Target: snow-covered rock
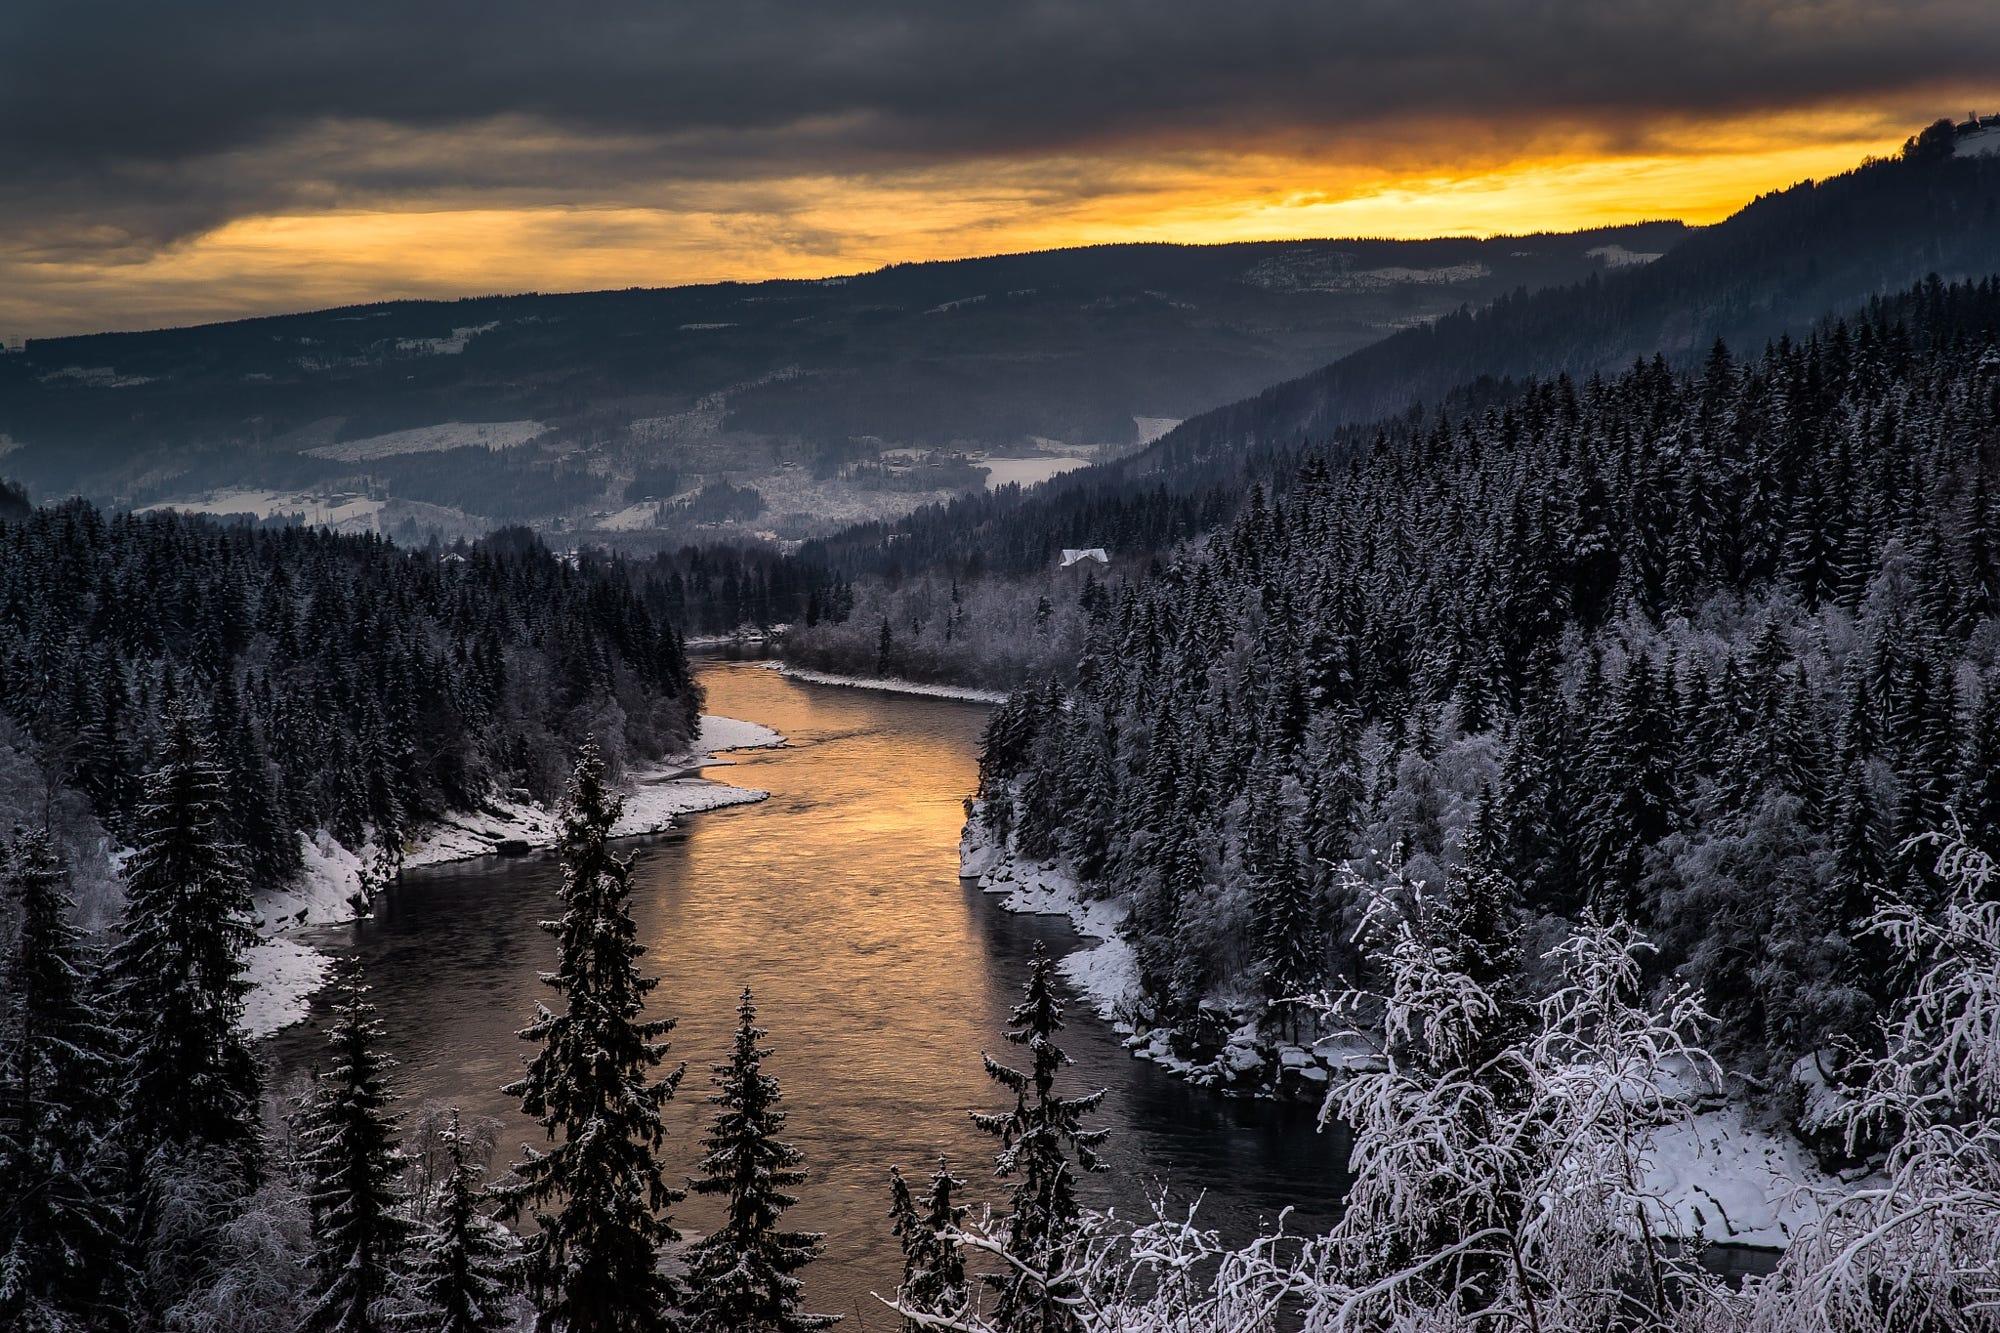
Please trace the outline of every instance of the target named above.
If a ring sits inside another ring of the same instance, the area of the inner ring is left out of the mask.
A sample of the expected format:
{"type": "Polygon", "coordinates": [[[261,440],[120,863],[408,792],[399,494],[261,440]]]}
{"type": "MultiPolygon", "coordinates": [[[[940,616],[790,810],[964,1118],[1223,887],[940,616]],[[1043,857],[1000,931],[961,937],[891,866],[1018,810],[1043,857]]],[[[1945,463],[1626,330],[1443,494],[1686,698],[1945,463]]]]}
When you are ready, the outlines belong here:
{"type": "Polygon", "coordinates": [[[1788,1244],[1801,1225],[1816,1218],[1818,1209],[1806,1187],[1833,1187],[1837,1182],[1819,1169],[1808,1150],[1793,1137],[1754,1129],[1747,1124],[1739,1107],[1708,1110],[1656,1132],[1648,1149],[1644,1187],[1658,1197],[1671,1215],[1664,1229],[1683,1236],[1701,1236],[1711,1242],[1779,1248],[1788,1244]]]}

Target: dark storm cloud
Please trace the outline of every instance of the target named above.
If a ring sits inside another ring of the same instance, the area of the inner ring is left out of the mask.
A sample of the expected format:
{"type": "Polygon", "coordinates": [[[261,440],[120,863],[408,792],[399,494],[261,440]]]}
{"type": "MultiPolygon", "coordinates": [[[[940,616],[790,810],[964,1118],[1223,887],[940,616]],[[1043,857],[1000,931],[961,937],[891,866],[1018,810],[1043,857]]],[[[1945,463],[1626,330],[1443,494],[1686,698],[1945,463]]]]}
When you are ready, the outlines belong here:
{"type": "Polygon", "coordinates": [[[490,192],[585,197],[635,185],[906,168],[987,158],[1251,143],[1247,136],[1348,143],[1363,157],[1407,119],[1509,126],[1586,125],[1609,141],[1642,134],[1660,114],[1704,116],[1896,95],[1988,78],[2000,62],[2000,19],[1991,0],[1912,4],[1446,0],[1348,3],[1152,0],[1076,5],[839,0],[637,4],[461,3],[34,3],[0,6],[0,207],[18,245],[138,252],[251,211],[490,192]]]}

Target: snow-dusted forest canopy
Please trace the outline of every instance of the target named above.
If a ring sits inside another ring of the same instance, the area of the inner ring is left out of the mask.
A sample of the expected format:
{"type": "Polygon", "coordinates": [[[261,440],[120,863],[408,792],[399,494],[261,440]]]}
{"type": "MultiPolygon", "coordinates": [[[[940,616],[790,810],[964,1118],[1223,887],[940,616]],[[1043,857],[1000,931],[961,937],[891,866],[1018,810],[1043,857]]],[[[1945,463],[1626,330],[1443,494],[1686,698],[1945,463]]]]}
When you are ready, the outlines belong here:
{"type": "Polygon", "coordinates": [[[73,855],[102,857],[106,838],[129,843],[149,773],[157,765],[168,720],[183,709],[194,714],[225,774],[228,831],[263,884],[281,883],[300,868],[300,835],[328,831],[350,848],[394,845],[421,823],[517,787],[546,799],[560,791],[566,755],[585,737],[596,738],[617,765],[685,748],[700,708],[676,628],[647,609],[616,562],[563,563],[526,534],[505,534],[455,551],[402,551],[381,540],[308,529],[256,529],[167,513],[113,516],[78,502],[23,513],[0,530],[0,707],[11,721],[4,749],[21,791],[5,812],[10,821],[39,824],[44,794],[61,808],[73,855]]]}
{"type": "MultiPolygon", "coordinates": [[[[980,813],[1031,857],[1061,856],[1091,890],[1127,901],[1147,1006],[1172,1026],[1200,1025],[1206,1002],[1286,1028],[1300,1021],[1290,1000],[1366,971],[1355,933],[1368,900],[1386,887],[1454,896],[1485,875],[1505,885],[1503,915],[1540,940],[1585,916],[1634,923],[1657,943],[1647,975],[1686,979],[1709,996],[1715,1049],[1769,1113],[1789,1120],[1909,984],[1905,960],[1865,936],[1861,924],[1892,903],[1938,904],[1944,886],[1908,840],[1955,826],[1978,847],[2000,841],[2000,284],[1928,285],[1810,337],[1742,356],[1718,345],[1699,371],[1678,375],[1656,360],[1608,380],[1535,382],[1502,408],[1391,424],[1360,446],[1308,451],[1273,496],[1256,489],[1229,525],[1143,579],[1083,587],[1073,612],[1083,626],[1073,667],[1017,694],[990,727],[980,813]]],[[[1514,983],[1531,992],[1544,980],[1525,962],[1514,983]]]]}

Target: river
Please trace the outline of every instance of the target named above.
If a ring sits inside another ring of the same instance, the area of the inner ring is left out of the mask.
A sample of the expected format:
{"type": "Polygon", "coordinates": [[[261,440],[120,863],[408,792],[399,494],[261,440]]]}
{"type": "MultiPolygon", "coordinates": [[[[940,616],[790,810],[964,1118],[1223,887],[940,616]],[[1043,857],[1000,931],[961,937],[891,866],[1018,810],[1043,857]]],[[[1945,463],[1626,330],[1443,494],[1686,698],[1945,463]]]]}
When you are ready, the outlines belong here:
{"type": "MultiPolygon", "coordinates": [[[[789,738],[785,748],[738,753],[709,776],[771,792],[769,801],[693,816],[678,834],[627,842],[636,859],[632,907],[651,971],[662,975],[653,1010],[678,1017],[671,1058],[690,1065],[680,1095],[669,1107],[671,1168],[684,1174],[695,1161],[710,1064],[726,1052],[739,988],[752,985],[791,1117],[786,1134],[805,1154],[810,1178],[788,1223],[826,1233],[824,1257],[806,1273],[811,1308],[849,1316],[843,1328],[896,1326],[869,1294],[893,1289],[901,1263],[886,1221],[888,1166],[922,1177],[944,1153],[981,1202],[1005,1197],[990,1168],[994,1143],[969,1124],[968,1109],[1001,1109],[1005,1099],[981,1069],[980,1052],[1020,1059],[1001,1037],[1037,941],[1058,953],[1078,943],[1066,920],[1012,915],[957,877],[956,843],[987,709],[959,702],[796,683],[752,663],[709,660],[699,666],[711,713],[761,722],[789,738]]],[[[529,1048],[514,1035],[547,992],[535,974],[552,963],[553,940],[535,924],[553,910],[558,867],[542,856],[484,859],[412,872],[379,899],[370,918],[314,937],[365,958],[407,1106],[438,1098],[507,1122],[496,1170],[538,1131],[498,1089],[518,1074],[529,1048]]],[[[1108,1090],[1095,1122],[1110,1128],[1109,1171],[1084,1183],[1086,1200],[1132,1214],[1161,1186],[1183,1201],[1201,1195],[1205,1222],[1241,1239],[1291,1205],[1299,1226],[1329,1221],[1341,1184],[1345,1139],[1315,1132],[1311,1108],[1220,1096],[1125,1053],[1115,1032],[1077,1001],[1062,1042],[1075,1061],[1068,1088],[1108,1090]]],[[[318,1010],[314,1025],[290,1028],[267,1042],[280,1084],[318,1058],[318,1010]]],[[[711,1202],[692,1198],[675,1210],[683,1229],[701,1231],[714,1216],[711,1202]]]]}

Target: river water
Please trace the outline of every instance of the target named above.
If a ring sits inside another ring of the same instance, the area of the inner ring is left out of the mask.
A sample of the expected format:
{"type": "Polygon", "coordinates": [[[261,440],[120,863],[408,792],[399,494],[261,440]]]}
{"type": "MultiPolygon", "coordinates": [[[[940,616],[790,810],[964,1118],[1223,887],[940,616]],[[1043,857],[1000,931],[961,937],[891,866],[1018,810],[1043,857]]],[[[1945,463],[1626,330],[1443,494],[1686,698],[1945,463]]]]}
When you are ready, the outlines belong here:
{"type": "MultiPolygon", "coordinates": [[[[921,1176],[945,1153],[979,1202],[1005,1198],[990,1169],[994,1142],[969,1124],[968,1109],[1002,1109],[1006,1099],[981,1069],[980,1052],[1020,1057],[1001,1037],[1036,942],[1058,953],[1078,943],[1066,920],[1012,915],[957,877],[956,844],[987,709],[953,701],[799,684],[749,662],[702,663],[709,712],[770,725],[788,738],[785,748],[739,753],[709,776],[771,792],[770,800],[691,817],[683,834],[629,841],[636,858],[632,910],[659,986],[653,1011],[678,1017],[671,1056],[690,1071],[670,1111],[669,1162],[681,1174],[695,1162],[710,1064],[726,1053],[740,987],[752,986],[791,1117],[786,1136],[804,1152],[810,1178],[787,1222],[826,1233],[824,1257],[806,1273],[811,1308],[847,1315],[846,1329],[896,1326],[869,1294],[893,1289],[901,1263],[886,1221],[888,1166],[921,1176]]],[[[407,1106],[437,1098],[505,1121],[496,1170],[539,1132],[498,1089],[519,1073],[529,1048],[514,1035],[547,992],[535,974],[553,963],[553,940],[535,924],[553,910],[558,874],[553,860],[491,858],[411,872],[359,924],[319,933],[319,942],[364,955],[407,1106]]],[[[1189,1085],[1125,1052],[1113,1030],[1077,1002],[1062,1042],[1074,1059],[1069,1090],[1107,1089],[1096,1123],[1110,1128],[1109,1171],[1084,1183],[1086,1200],[1131,1214],[1161,1187],[1183,1202],[1200,1195],[1202,1219],[1233,1237],[1246,1237],[1290,1205],[1296,1227],[1329,1221],[1341,1184],[1345,1139],[1315,1132],[1311,1108],[1232,1098],[1189,1085]]],[[[319,1012],[314,1021],[267,1042],[280,1083],[317,1060],[319,1012]]],[[[714,1205],[693,1197],[675,1211],[684,1231],[707,1227],[714,1205]]]]}

